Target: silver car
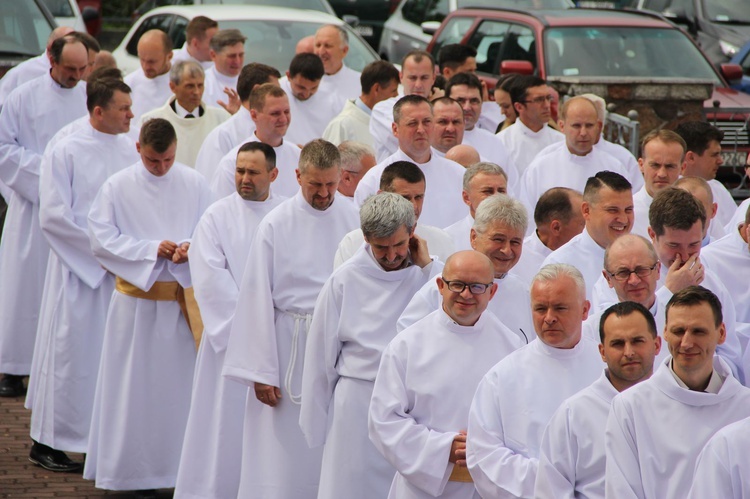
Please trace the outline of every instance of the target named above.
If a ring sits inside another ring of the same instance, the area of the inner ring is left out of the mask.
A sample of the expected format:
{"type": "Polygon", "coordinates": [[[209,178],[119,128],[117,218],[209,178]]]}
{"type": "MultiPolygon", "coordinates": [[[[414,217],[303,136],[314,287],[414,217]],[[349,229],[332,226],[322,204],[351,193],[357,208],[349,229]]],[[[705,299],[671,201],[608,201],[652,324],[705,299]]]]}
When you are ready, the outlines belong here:
{"type": "Polygon", "coordinates": [[[378,51],[381,58],[397,63],[409,52],[416,49],[425,49],[442,22],[449,13],[461,8],[471,7],[480,8],[506,8],[526,11],[530,9],[551,9],[570,8],[574,7],[572,0],[403,0],[385,24],[378,51]]]}

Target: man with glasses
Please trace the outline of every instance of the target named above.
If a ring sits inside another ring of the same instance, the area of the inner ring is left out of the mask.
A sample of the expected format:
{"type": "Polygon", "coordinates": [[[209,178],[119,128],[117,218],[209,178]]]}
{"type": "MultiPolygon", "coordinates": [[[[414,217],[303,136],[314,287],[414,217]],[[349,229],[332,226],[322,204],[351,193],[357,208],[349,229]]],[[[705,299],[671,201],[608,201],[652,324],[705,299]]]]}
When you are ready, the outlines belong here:
{"type": "MultiPolygon", "coordinates": [[[[524,235],[528,221],[527,214],[521,203],[505,195],[492,195],[480,203],[475,213],[474,224],[470,233],[471,247],[489,257],[493,265],[495,282],[498,286],[496,297],[490,301],[489,310],[495,315],[525,343],[530,341],[529,337],[533,326],[529,309],[528,285],[509,272],[518,262],[522,253],[524,235]]],[[[398,321],[398,329],[402,330],[418,321],[440,307],[440,297],[435,287],[428,284],[416,293],[398,321]]]]}
{"type": "Polygon", "coordinates": [[[521,344],[517,336],[504,327],[486,308],[497,288],[493,280],[494,268],[488,257],[476,251],[462,251],[450,256],[441,276],[436,280],[443,306],[395,337],[384,350],[373,390],[369,413],[369,433],[371,441],[397,471],[391,484],[389,497],[427,498],[432,497],[472,497],[477,494],[466,466],[466,434],[469,409],[474,390],[484,374],[497,362],[517,349],[521,344]]]}
{"type": "Polygon", "coordinates": [[[535,277],[530,291],[533,322],[538,339],[507,356],[488,372],[477,388],[469,415],[467,450],[467,463],[477,489],[483,497],[533,497],[543,430],[556,410],[564,400],[588,386],[601,376],[601,360],[596,356],[597,343],[581,334],[582,321],[588,316],[589,304],[585,297],[585,287],[582,274],[575,268],[564,263],[544,266],[535,277]]]}
{"type": "Polygon", "coordinates": [[[515,165],[521,176],[539,151],[552,144],[564,140],[564,135],[548,126],[548,122],[551,116],[551,106],[552,96],[549,88],[544,80],[538,77],[529,75],[520,75],[514,79],[510,89],[511,102],[518,115],[515,123],[497,134],[509,152],[511,160],[515,165]]]}

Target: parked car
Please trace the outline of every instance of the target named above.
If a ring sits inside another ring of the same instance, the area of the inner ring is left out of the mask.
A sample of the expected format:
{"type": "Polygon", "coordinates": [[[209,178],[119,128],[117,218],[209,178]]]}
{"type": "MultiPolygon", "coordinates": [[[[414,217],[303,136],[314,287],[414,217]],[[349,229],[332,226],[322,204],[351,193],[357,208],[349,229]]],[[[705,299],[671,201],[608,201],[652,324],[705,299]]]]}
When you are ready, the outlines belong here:
{"type": "Polygon", "coordinates": [[[221,4],[232,5],[263,5],[296,8],[314,10],[324,12],[331,14],[336,14],[327,0],[146,0],[135,9],[133,13],[133,20],[135,21],[147,12],[155,8],[165,6],[213,5],[221,4]]]}
{"type": "Polygon", "coordinates": [[[294,56],[297,42],[303,37],[314,34],[324,24],[336,24],[348,31],[350,48],[345,61],[350,68],[360,71],[369,63],[378,59],[377,54],[344,22],[330,14],[307,10],[276,7],[213,5],[183,6],[162,7],[150,11],[136,22],[113,53],[121,69],[126,73],[132,72],[140,66],[137,56],[137,44],[142,34],[151,29],[160,29],[166,32],[172,40],[176,49],[185,43],[185,30],[189,20],[198,15],[205,15],[217,21],[222,29],[238,28],[247,38],[245,62],[260,62],[276,67],[283,73],[294,56]]]}
{"type": "Polygon", "coordinates": [[[692,35],[711,61],[715,63],[722,63],[730,60],[750,37],[750,1],[746,0],[631,0],[633,8],[653,10],[660,13],[677,24],[683,26],[692,35]]]}
{"type": "Polygon", "coordinates": [[[441,23],[449,13],[465,7],[512,8],[523,10],[542,8],[547,9],[569,8],[575,6],[571,0],[403,0],[386,22],[381,36],[378,52],[381,58],[398,64],[410,50],[425,49],[441,23]]]}
{"type": "Polygon", "coordinates": [[[0,0],[0,11],[2,15],[0,19],[0,78],[11,68],[29,58],[39,55],[45,51],[47,39],[56,25],[54,18],[41,0],[0,0]]]}
{"type": "Polygon", "coordinates": [[[722,152],[727,166],[744,166],[750,148],[746,123],[750,116],[750,96],[731,89],[726,82],[739,79],[742,68],[733,64],[723,64],[718,72],[691,38],[680,28],[657,14],[644,12],[601,9],[582,9],[525,11],[504,9],[463,9],[448,15],[427,49],[436,55],[441,46],[450,43],[464,43],[476,48],[478,74],[493,87],[499,74],[515,72],[538,75],[544,79],[561,80],[574,78],[580,81],[600,81],[611,78],[675,81],[702,80],[713,81],[714,93],[704,104],[707,116],[726,132],[722,152]],[[721,108],[740,108],[740,113],[723,112],[721,108]],[[715,100],[721,109],[714,109],[715,100]]]}
{"type": "Polygon", "coordinates": [[[730,62],[741,66],[743,75],[740,81],[732,85],[732,88],[750,94],[750,41],[747,42],[733,57],[730,62]]]}
{"type": "Polygon", "coordinates": [[[331,7],[333,8],[337,16],[343,19],[347,16],[356,16],[357,20],[353,25],[354,30],[368,42],[373,49],[377,50],[381,37],[384,25],[388,18],[395,11],[401,0],[330,0],[331,7]]]}

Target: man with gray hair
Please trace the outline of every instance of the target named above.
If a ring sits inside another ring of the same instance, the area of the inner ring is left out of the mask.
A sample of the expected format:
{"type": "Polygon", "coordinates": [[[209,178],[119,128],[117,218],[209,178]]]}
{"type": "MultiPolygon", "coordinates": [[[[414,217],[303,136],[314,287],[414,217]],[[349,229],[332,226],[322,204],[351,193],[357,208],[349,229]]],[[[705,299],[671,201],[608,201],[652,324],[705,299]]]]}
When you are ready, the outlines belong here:
{"type": "Polygon", "coordinates": [[[239,109],[241,104],[237,91],[238,78],[244,64],[245,49],[244,44],[247,39],[238,29],[226,29],[215,32],[209,44],[209,53],[214,65],[206,71],[205,86],[205,102],[212,106],[220,106],[232,114],[236,113],[239,109]]]}
{"type": "Polygon", "coordinates": [[[342,174],[338,189],[342,199],[345,199],[353,203],[353,197],[357,186],[362,177],[376,164],[374,150],[366,144],[360,142],[350,141],[343,141],[338,146],[341,157],[342,174]]]}
{"type": "Polygon", "coordinates": [[[507,194],[507,175],[502,167],[490,162],[479,162],[467,168],[463,176],[463,184],[462,197],[463,201],[469,208],[469,214],[465,217],[452,225],[447,226],[445,230],[452,238],[457,251],[471,249],[470,236],[471,229],[474,224],[474,219],[477,207],[484,199],[495,194],[507,194]]]}
{"type": "Polygon", "coordinates": [[[301,394],[301,377],[307,334],[318,294],[333,271],[333,257],[338,243],[344,235],[359,225],[357,211],[350,204],[336,199],[335,195],[340,177],[340,156],[336,146],[318,138],[303,147],[296,173],[301,190],[266,216],[259,225],[249,250],[245,268],[254,271],[245,272],[240,284],[237,302],[244,304],[236,310],[225,357],[223,375],[250,387],[244,420],[243,453],[239,497],[288,498],[311,499],[317,496],[322,449],[309,449],[299,426],[301,394]]]}
{"type": "Polygon", "coordinates": [[[176,63],[171,67],[169,86],[174,95],[162,106],[141,116],[141,124],[152,118],[163,118],[170,122],[175,129],[178,138],[176,154],[177,161],[193,168],[201,145],[208,134],[217,126],[228,119],[230,115],[222,109],[211,106],[206,106],[202,99],[204,92],[204,83],[205,77],[203,68],[198,62],[184,60],[176,63]]]}
{"type": "Polygon", "coordinates": [[[414,234],[416,219],[411,203],[398,194],[382,192],[367,200],[360,211],[361,228],[366,244],[328,279],[318,296],[306,346],[302,385],[302,399],[300,425],[309,445],[314,448],[325,444],[318,497],[350,497],[380,499],[387,495],[395,470],[378,452],[368,439],[367,416],[374,383],[382,351],[396,334],[396,320],[413,294],[440,272],[443,264],[430,258],[425,241],[414,234]]]}
{"type": "MultiPolygon", "coordinates": [[[[530,341],[529,334],[532,329],[529,301],[528,286],[515,276],[509,273],[521,256],[524,235],[528,221],[526,211],[520,202],[505,195],[493,195],[481,202],[477,210],[470,236],[471,248],[490,257],[494,270],[494,281],[498,286],[498,290],[494,298],[490,301],[489,310],[495,315],[525,343],[530,341]]],[[[398,328],[402,330],[439,308],[440,298],[434,286],[426,285],[415,295],[399,319],[398,328]]]]}
{"type": "Polygon", "coordinates": [[[467,464],[477,489],[483,497],[533,497],[543,431],[553,414],[564,400],[591,384],[601,375],[601,361],[596,354],[597,343],[581,334],[582,321],[586,319],[589,309],[583,277],[575,267],[565,264],[552,264],[542,268],[532,282],[530,296],[534,326],[538,339],[507,356],[488,372],[477,388],[469,415],[467,447],[467,464]]]}
{"type": "Polygon", "coordinates": [[[320,83],[320,91],[339,95],[342,102],[347,99],[356,99],[362,91],[360,80],[361,73],[346,66],[344,60],[349,50],[348,34],[341,26],[330,24],[319,27],[314,36],[314,53],[319,56],[324,65],[325,73],[320,83]]]}

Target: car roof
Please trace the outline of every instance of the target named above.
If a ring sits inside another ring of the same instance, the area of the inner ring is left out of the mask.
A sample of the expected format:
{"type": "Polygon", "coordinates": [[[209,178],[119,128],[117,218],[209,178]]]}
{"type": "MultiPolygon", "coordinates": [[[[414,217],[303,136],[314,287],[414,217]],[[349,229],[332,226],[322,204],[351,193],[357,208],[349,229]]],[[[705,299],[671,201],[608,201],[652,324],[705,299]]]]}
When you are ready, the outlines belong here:
{"type": "Polygon", "coordinates": [[[191,19],[199,15],[206,16],[218,22],[237,20],[287,20],[301,22],[324,23],[342,25],[343,21],[336,17],[326,13],[318,11],[281,7],[242,5],[196,5],[192,6],[165,6],[150,10],[143,17],[150,17],[157,14],[176,14],[191,19]]]}
{"type": "Polygon", "coordinates": [[[524,11],[509,9],[466,8],[454,11],[453,16],[478,16],[492,18],[500,14],[513,14],[519,18],[532,18],[544,25],[551,27],[574,26],[619,26],[657,28],[674,28],[673,24],[657,14],[649,12],[626,10],[580,8],[572,9],[524,11]]]}

